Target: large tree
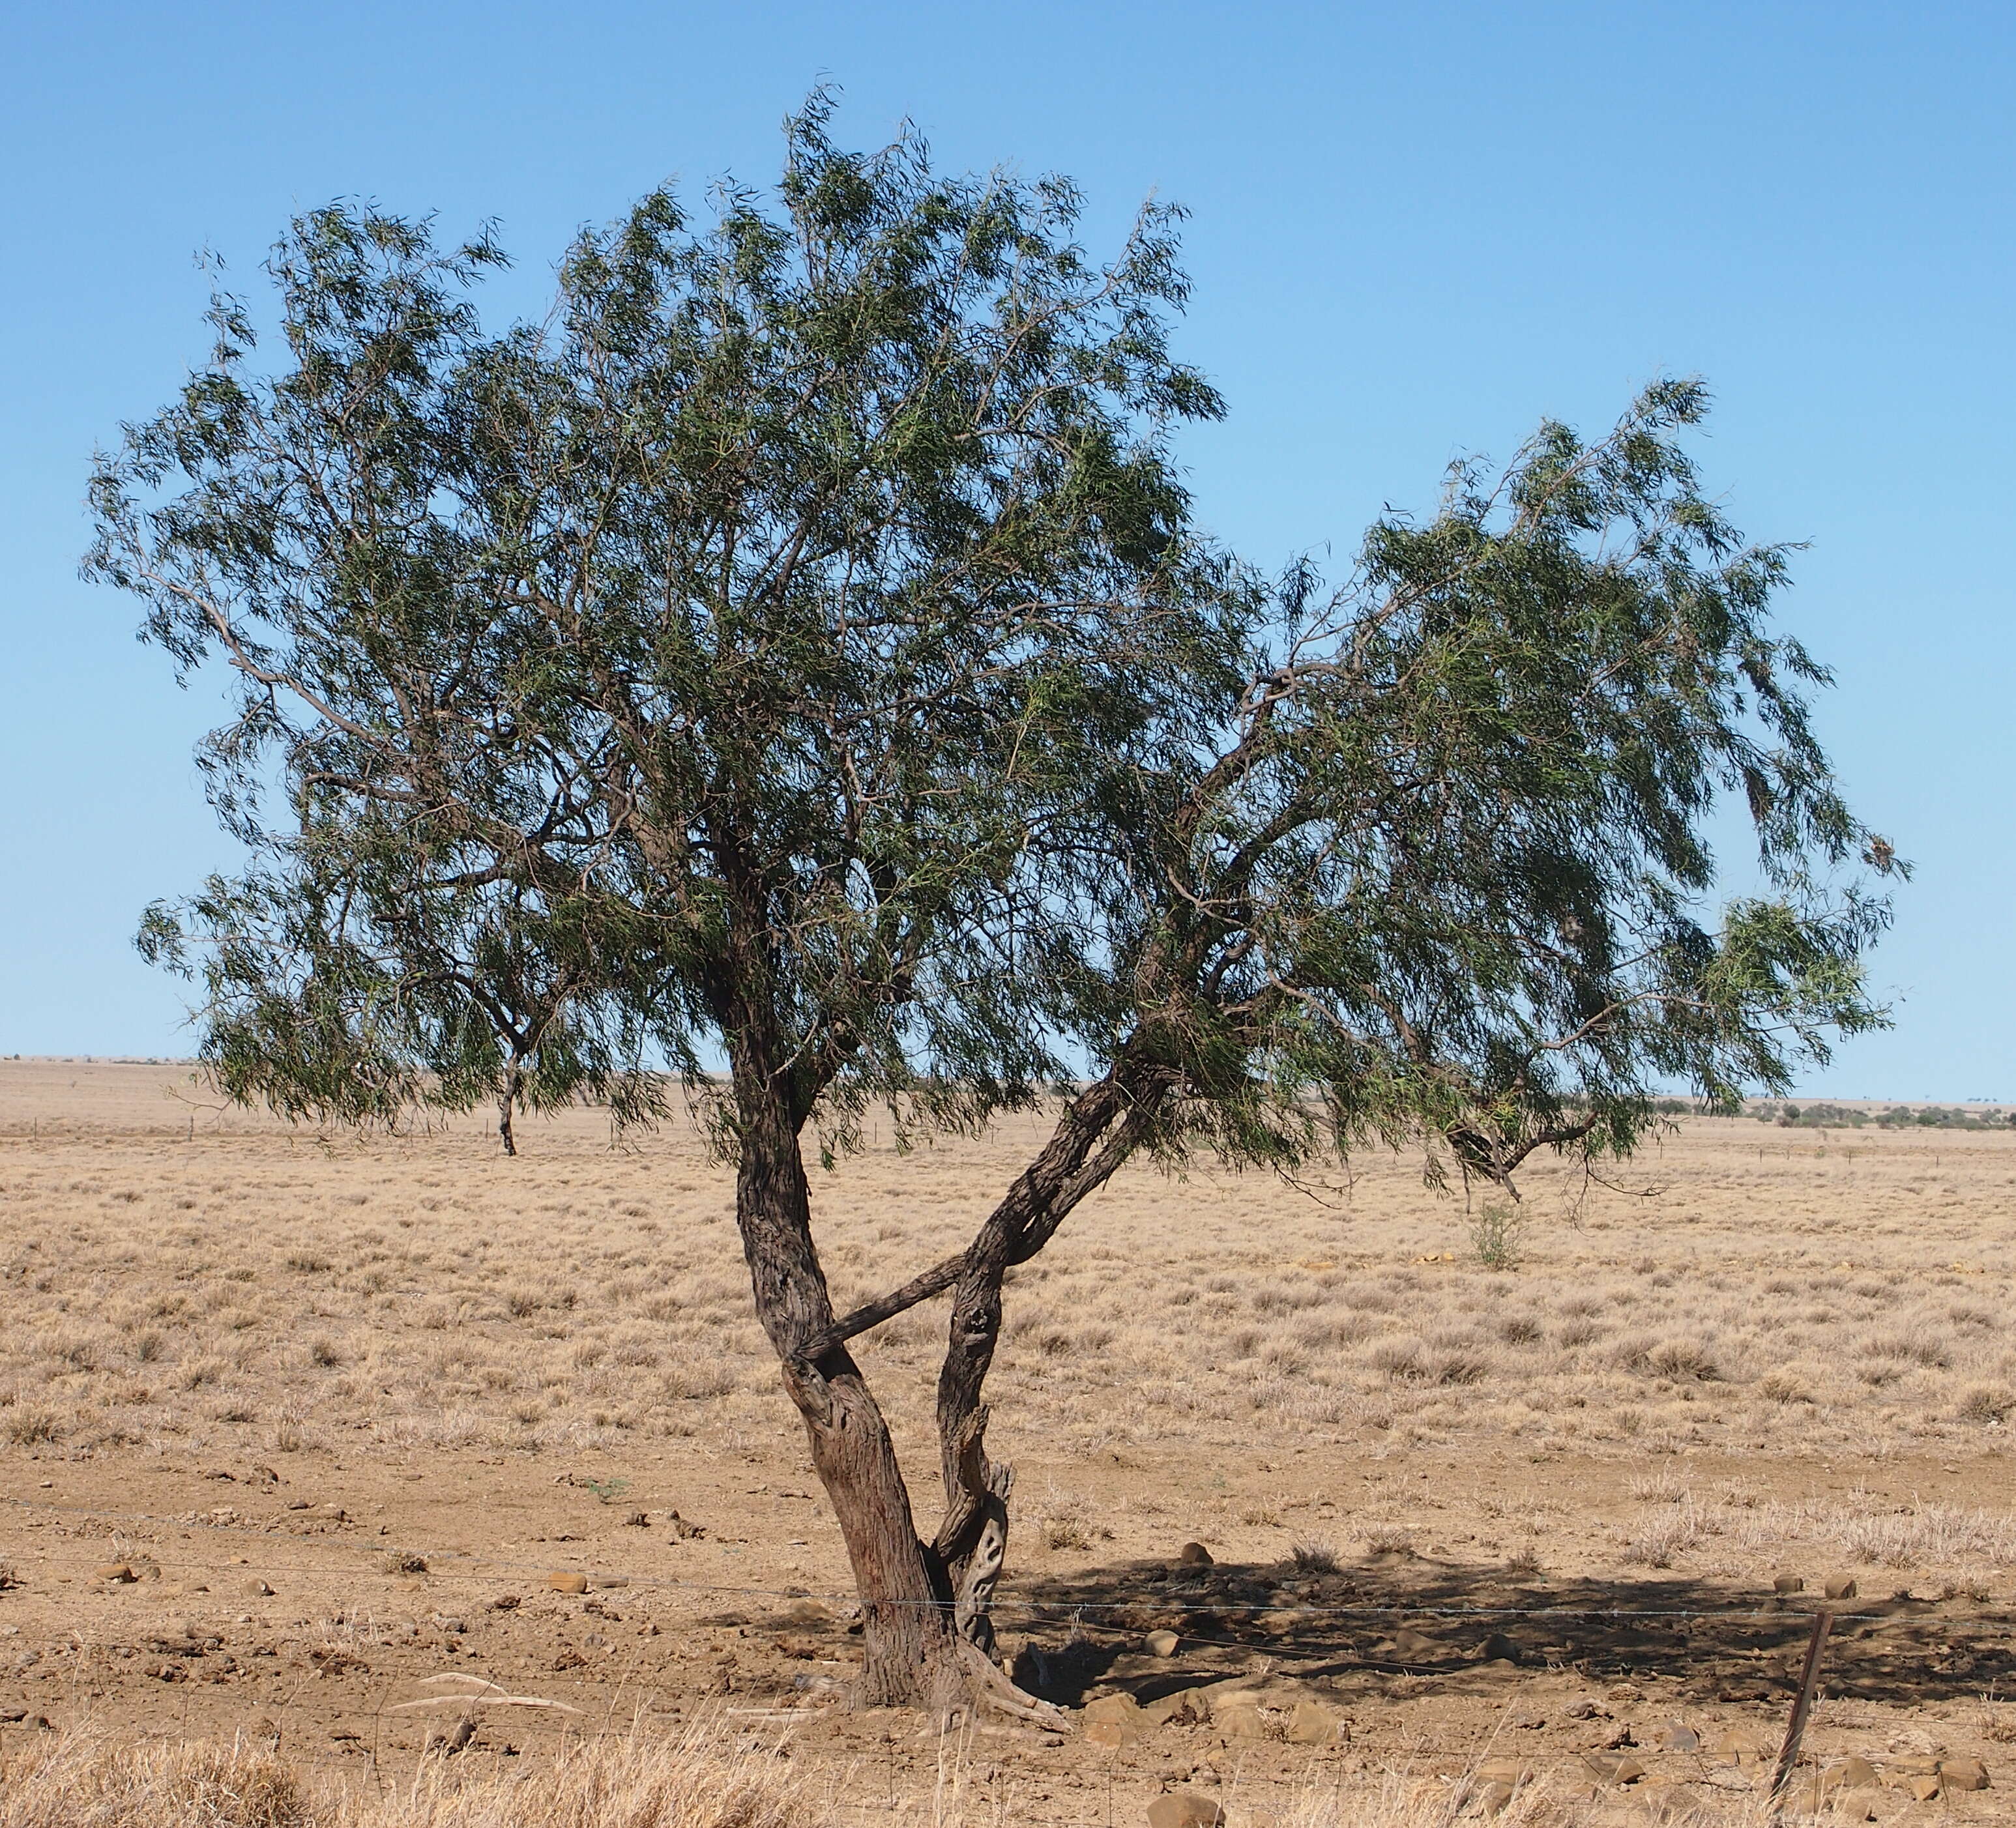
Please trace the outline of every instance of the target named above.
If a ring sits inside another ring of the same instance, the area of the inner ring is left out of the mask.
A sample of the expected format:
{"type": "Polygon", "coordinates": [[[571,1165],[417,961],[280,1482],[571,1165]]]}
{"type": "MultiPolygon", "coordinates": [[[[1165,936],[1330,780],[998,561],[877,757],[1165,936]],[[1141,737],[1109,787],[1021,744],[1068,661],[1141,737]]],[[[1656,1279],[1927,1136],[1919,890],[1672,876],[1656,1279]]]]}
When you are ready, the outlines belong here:
{"type": "Polygon", "coordinates": [[[819,99],[791,124],[776,196],[725,189],[697,228],[665,191],[573,247],[544,321],[486,333],[472,300],[495,246],[437,247],[428,227],[356,207],[302,218],[274,254],[283,359],[264,364],[250,307],[221,296],[212,361],[98,468],[93,573],[147,599],[147,632],[187,669],[221,654],[239,681],[234,715],[202,751],[221,815],[250,847],[247,870],[147,917],[143,945],[203,977],[204,1056],[234,1095],[324,1117],[387,1119],[409,1104],[598,1094],[649,1117],[669,1063],[731,1156],[755,1303],[844,1535],[866,1613],[866,1695],[902,1701],[977,1687],[1017,1707],[985,1657],[1011,1479],[986,1458],[982,1387],[999,1333],[1003,1279],[1135,1150],[1197,1148],[1278,1168],[1377,1138],[1503,1182],[1535,1147],[1627,1153],[1650,1121],[1648,1087],[1681,1078],[1724,1099],[1871,1020],[1857,962],[1883,911],[1830,874],[1875,844],[1841,805],[1800,697],[1818,669],[1765,623],[1783,555],[1743,547],[1700,495],[1675,435],[1702,410],[1698,388],[1662,387],[1592,447],[1549,426],[1492,489],[1464,471],[1427,523],[1382,522],[1341,588],[1298,569],[1269,588],[1193,532],[1168,437],[1220,403],[1167,343],[1184,290],[1168,210],[1147,211],[1109,262],[1079,249],[1070,185],[936,176],[913,138],[869,157],[836,148],[819,99]],[[965,1251],[848,1316],[835,1314],[816,1243],[806,1158],[848,1148],[873,1103],[910,1125],[970,1128],[1063,1081],[1054,1131],[965,1251]],[[952,1316],[938,1394],[945,1517],[923,1538],[884,1421],[847,1344],[880,1319],[949,1290],[952,1316]],[[1708,923],[1706,823],[1728,793],[1748,796],[1766,890],[1708,923]]]}

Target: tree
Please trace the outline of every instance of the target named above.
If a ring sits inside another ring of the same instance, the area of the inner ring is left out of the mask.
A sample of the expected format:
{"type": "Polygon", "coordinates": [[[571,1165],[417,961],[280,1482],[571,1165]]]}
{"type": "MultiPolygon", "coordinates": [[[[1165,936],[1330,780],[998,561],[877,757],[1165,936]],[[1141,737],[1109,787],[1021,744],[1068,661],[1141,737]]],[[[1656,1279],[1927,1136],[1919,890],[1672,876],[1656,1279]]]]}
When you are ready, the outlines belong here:
{"type": "Polygon", "coordinates": [[[1291,1172],[1317,1151],[1426,1139],[1430,1168],[1507,1183],[1535,1148],[1628,1153],[1666,1076],[1723,1099],[1872,1020],[1857,963],[1883,905],[1821,879],[1870,840],[1841,803],[1798,696],[1819,670],[1765,624],[1784,555],[1743,547],[1701,496],[1675,436],[1703,410],[1697,387],[1662,386],[1593,447],[1548,426],[1493,491],[1466,469],[1429,524],[1383,521],[1338,588],[1298,566],[1272,588],[1196,534],[1168,450],[1171,426],[1221,408],[1167,340],[1185,291],[1168,209],[1147,210],[1111,263],[1079,250],[1068,184],[935,177],[913,137],[868,158],[836,148],[819,97],[792,123],[775,202],[729,187],[697,229],[664,191],[571,250],[549,319],[486,336],[471,298],[495,246],[437,249],[428,227],[355,207],[304,217],[275,252],[285,362],[261,372],[250,308],[220,296],[211,363],[98,466],[92,573],[147,600],[147,633],[186,669],[221,653],[239,682],[235,715],[203,751],[219,813],[252,851],[246,873],[147,916],[142,946],[203,980],[204,1055],[235,1096],[351,1121],[500,1096],[592,1092],[648,1118],[668,1061],[732,1158],[754,1301],[845,1538],[865,1611],[864,1694],[887,1703],[976,1691],[1028,1713],[985,1656],[1013,1480],[985,1455],[983,1387],[999,1333],[1003,1283],[1135,1151],[1214,1153],[1291,1172]],[[1062,1083],[1076,1060],[1052,1133],[965,1251],[845,1317],[834,1312],[814,1236],[806,1150],[830,1160],[879,1103],[903,1126],[971,1129],[1062,1083]],[[952,1313],[938,1397],[944,1520],[925,1541],[880,1414],[847,1344],[880,1319],[948,1290],[952,1313]],[[1714,873],[1703,822],[1730,790],[1747,793],[1770,894],[1697,924],[1714,873]]]}

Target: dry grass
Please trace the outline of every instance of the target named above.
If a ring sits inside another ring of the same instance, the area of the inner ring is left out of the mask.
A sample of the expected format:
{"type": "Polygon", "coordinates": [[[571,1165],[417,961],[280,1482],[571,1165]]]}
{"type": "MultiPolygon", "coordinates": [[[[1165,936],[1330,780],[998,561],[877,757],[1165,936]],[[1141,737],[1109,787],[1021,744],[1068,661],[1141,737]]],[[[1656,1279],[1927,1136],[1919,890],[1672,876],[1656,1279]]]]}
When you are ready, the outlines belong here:
{"type": "MultiPolygon", "coordinates": [[[[1518,1275],[1462,1261],[1463,1204],[1427,1193],[1406,1162],[1368,1160],[1333,1208],[1262,1178],[1199,1174],[1177,1186],[1132,1170],[1014,1282],[993,1397],[1000,1416],[1089,1448],[1167,1438],[1224,1444],[1324,1440],[1405,1445],[1497,1438],[1556,1447],[1797,1448],[1993,1440],[2016,1408],[2016,1349],[1996,1319],[2016,1293],[2000,1214],[2016,1172],[2016,1136],[1858,1133],[1852,1142],[1704,1121],[1640,1166],[1649,1198],[1534,1175],[1518,1275]]],[[[391,1141],[319,1140],[239,1117],[225,1134],[137,1135],[148,1110],[133,1089],[123,1131],[49,1136],[0,1158],[0,1273],[10,1322],[0,1337],[0,1442],[25,1449],[304,1452],[371,1441],[395,1448],[579,1450],[759,1424],[776,1405],[774,1366],[749,1311],[726,1173],[679,1129],[612,1153],[597,1113],[532,1127],[522,1161],[495,1159],[476,1129],[391,1141]]],[[[830,1268],[842,1299],[880,1290],[963,1236],[1021,1160],[1031,1134],[1013,1127],[980,1144],[856,1158],[817,1189],[830,1268]]],[[[865,1347],[900,1423],[923,1421],[938,1339],[929,1310],[884,1327],[865,1347]]]]}
{"type": "MultiPolygon", "coordinates": [[[[945,1743],[943,1778],[931,1794],[878,1808],[812,1780],[766,1747],[707,1725],[669,1737],[635,1733],[578,1743],[524,1773],[466,1772],[447,1759],[430,1758],[404,1783],[345,1788],[300,1771],[272,1752],[240,1742],[160,1741],[117,1747],[87,1731],[0,1760],[0,1828],[814,1828],[870,1813],[889,1828],[992,1828],[1001,1812],[969,1790],[970,1747],[945,1743]]],[[[1445,1828],[1460,1815],[1475,1816],[1485,1797],[1499,1828],[1582,1828],[1613,1819],[1600,1801],[1561,1792],[1545,1779],[1521,1784],[1509,1798],[1490,1795],[1474,1773],[1447,1780],[1395,1773],[1323,1783],[1258,1812],[1235,1782],[1225,1797],[1232,1820],[1271,1828],[1445,1828]]],[[[1684,1809],[1660,1819],[1698,1828],[1759,1828],[1767,1814],[1757,1798],[1689,1796],[1684,1809]]]]}
{"type": "Polygon", "coordinates": [[[719,1730],[701,1729],[677,1737],[626,1736],[580,1743],[520,1776],[466,1776],[449,1761],[430,1758],[405,1785],[370,1792],[344,1791],[303,1774],[268,1751],[237,1743],[165,1742],[115,1748],[92,1733],[70,1734],[47,1749],[17,1754],[0,1765],[0,1828],[811,1828],[826,1819],[817,1791],[761,1747],[736,1744],[719,1730]]]}

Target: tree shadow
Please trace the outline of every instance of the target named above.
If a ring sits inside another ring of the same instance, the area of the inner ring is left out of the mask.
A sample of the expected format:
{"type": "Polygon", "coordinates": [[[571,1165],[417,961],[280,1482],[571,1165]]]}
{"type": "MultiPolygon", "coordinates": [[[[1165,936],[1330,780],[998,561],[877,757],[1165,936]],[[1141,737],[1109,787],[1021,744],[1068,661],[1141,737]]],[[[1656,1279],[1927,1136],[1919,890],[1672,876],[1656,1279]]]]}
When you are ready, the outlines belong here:
{"type": "Polygon", "coordinates": [[[1676,1679],[1697,1699],[1774,1702],[1791,1695],[1816,1610],[1825,1605],[1836,1617],[1823,1664],[1829,1696],[1908,1706],[1980,1694],[2016,1675],[2010,1610],[1963,1598],[1945,1601],[1903,1592],[1827,1601],[1812,1592],[1781,1596],[1676,1574],[1627,1578],[1528,1574],[1398,1553],[1324,1572],[1287,1563],[1190,1566],[1138,1560],[1005,1582],[995,1604],[999,1625],[1028,1635],[1017,1679],[1056,1700],[1076,1704],[1096,1684],[1125,1686],[1146,1704],[1180,1689],[1249,1674],[1262,1657],[1281,1675],[1319,1681],[1342,1692],[1471,1693],[1503,1700],[1547,1671],[1594,1683],[1652,1675],[1676,1679]],[[1144,1651],[1147,1633],[1173,1630],[1181,1643],[1174,1659],[1144,1651]]]}

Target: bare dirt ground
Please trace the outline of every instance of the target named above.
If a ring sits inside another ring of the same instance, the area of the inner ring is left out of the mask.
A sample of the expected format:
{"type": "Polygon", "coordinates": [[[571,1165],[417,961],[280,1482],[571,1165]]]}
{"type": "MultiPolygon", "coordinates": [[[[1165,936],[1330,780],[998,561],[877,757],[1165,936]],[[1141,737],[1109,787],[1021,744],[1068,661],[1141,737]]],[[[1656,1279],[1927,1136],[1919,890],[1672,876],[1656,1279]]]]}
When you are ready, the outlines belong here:
{"type": "MultiPolygon", "coordinates": [[[[579,1709],[488,1707],[460,1760],[506,1769],[584,1730],[707,1716],[762,1736],[829,1787],[830,1818],[1133,1824],[1172,1786],[1226,1800],[1235,1826],[1310,1818],[1312,1797],[1526,1766],[1620,1821],[1755,1805],[1824,1582],[1847,1580],[1809,1744],[1826,1770],[1859,1756],[1883,1783],[1852,1796],[1880,1819],[2002,1821],[2016,1779],[2016,1345],[2008,1338],[2016,1134],[1789,1131],[1748,1121],[1691,1120],[1607,1186],[1534,1175],[1514,1271],[1481,1266],[1463,1200],[1424,1189],[1416,1163],[1378,1157],[1317,1198],[1260,1176],[1130,1171],[1012,1286],[989,1446],[1018,1467],[1016,1518],[997,1617],[1022,1678],[1071,1707],[1124,1693],[1100,1733],[940,1732],[841,1704],[854,1653],[844,1556],[747,1303],[726,1171],[682,1128],[616,1142],[599,1112],[524,1123],[514,1161],[474,1119],[398,1139],[323,1137],[213,1106],[170,1066],[0,1061],[0,1746],[87,1721],[117,1737],[247,1735],[361,1787],[397,1776],[460,1711],[401,1710],[476,1685],[579,1709]],[[1603,1754],[1643,1775],[1604,1782],[1603,1754]]],[[[959,1243],[1026,1155],[1035,1127],[1011,1125],[985,1140],[850,1158],[815,1187],[827,1262],[844,1307],[959,1243]]],[[[928,1422],[939,1313],[929,1308],[884,1329],[863,1354],[934,1517],[928,1422]]]]}

